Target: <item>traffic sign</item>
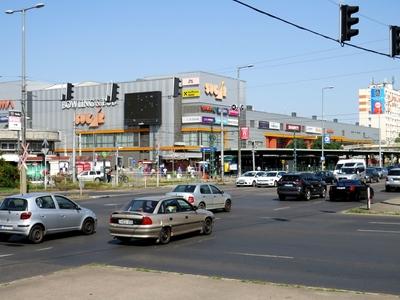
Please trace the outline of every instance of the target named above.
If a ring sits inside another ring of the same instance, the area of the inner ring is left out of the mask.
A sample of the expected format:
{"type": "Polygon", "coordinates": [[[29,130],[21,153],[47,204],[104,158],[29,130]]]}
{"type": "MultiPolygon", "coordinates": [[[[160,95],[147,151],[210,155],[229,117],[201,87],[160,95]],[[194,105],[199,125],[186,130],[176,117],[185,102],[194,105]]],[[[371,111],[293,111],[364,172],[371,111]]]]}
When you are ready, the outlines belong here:
{"type": "Polygon", "coordinates": [[[21,144],[22,150],[23,148],[23,153],[20,157],[19,161],[19,165],[18,167],[20,170],[23,166],[26,170],[27,168],[26,162],[28,155],[28,151],[29,143],[25,144],[27,145],[21,144]]]}
{"type": "Polygon", "coordinates": [[[330,136],[328,135],[324,135],[324,142],[325,144],[329,144],[331,141],[330,136]]]}

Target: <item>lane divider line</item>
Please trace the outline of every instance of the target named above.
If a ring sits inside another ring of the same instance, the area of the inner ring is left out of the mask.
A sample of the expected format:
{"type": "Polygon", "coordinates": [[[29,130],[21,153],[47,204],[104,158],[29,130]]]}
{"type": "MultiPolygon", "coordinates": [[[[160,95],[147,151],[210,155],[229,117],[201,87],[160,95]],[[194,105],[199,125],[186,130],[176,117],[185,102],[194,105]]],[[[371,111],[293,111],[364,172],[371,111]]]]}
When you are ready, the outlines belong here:
{"type": "Polygon", "coordinates": [[[288,256],[283,256],[267,254],[255,254],[251,253],[233,252],[227,252],[230,254],[246,256],[260,257],[269,258],[287,259],[294,259],[294,257],[288,256]]]}
{"type": "Polygon", "coordinates": [[[54,248],[52,247],[48,247],[44,248],[37,249],[34,251],[44,251],[49,250],[54,248]]]}
{"type": "Polygon", "coordinates": [[[274,211],[282,210],[287,209],[291,208],[289,207],[291,206],[289,206],[285,207],[275,208],[274,211]]]}
{"type": "Polygon", "coordinates": [[[11,256],[15,254],[2,254],[1,256],[0,254],[0,258],[5,257],[11,256]]]}
{"type": "Polygon", "coordinates": [[[398,222],[367,222],[370,224],[374,224],[389,225],[400,225],[400,223],[398,222]]]}
{"type": "Polygon", "coordinates": [[[359,229],[356,231],[363,232],[369,232],[384,233],[393,233],[400,234],[400,231],[396,231],[384,230],[369,230],[359,229]]]}

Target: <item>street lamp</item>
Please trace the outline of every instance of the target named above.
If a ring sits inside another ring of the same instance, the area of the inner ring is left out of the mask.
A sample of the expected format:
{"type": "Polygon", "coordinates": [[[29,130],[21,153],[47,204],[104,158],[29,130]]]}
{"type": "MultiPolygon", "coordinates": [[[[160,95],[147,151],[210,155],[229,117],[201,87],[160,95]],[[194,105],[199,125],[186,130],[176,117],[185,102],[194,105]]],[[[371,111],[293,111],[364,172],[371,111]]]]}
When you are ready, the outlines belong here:
{"type": "Polygon", "coordinates": [[[329,89],[333,89],[334,87],[332,86],[322,87],[322,111],[321,118],[322,128],[321,147],[321,170],[324,170],[325,168],[325,164],[324,149],[324,145],[325,141],[324,140],[325,136],[324,119],[324,91],[329,89]]]}
{"type": "MultiPolygon", "coordinates": [[[[22,19],[22,63],[21,88],[21,110],[22,120],[21,129],[22,133],[21,142],[25,147],[26,141],[26,97],[26,59],[25,50],[26,46],[25,35],[25,16],[27,11],[33,9],[37,8],[41,8],[45,6],[44,3],[39,3],[33,6],[16,10],[6,10],[5,12],[6,14],[21,13],[22,19]]],[[[26,169],[21,165],[20,172],[20,190],[21,194],[27,193],[27,186],[26,169]]],[[[22,156],[22,153],[19,154],[22,156]]]]}
{"type": "Polygon", "coordinates": [[[240,109],[241,111],[240,98],[240,70],[242,69],[251,68],[255,66],[251,64],[249,65],[241,66],[237,67],[237,106],[239,114],[238,117],[238,176],[241,176],[241,145],[240,132],[242,115],[240,109]]]}

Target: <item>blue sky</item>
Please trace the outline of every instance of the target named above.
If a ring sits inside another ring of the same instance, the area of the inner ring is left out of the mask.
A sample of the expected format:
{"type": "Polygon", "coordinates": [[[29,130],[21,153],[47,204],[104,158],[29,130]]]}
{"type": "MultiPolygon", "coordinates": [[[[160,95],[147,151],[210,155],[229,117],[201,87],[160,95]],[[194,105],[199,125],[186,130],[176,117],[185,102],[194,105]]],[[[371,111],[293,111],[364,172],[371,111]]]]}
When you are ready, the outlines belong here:
{"type": "MultiPolygon", "coordinates": [[[[254,64],[254,68],[240,71],[241,78],[247,81],[247,101],[257,110],[289,114],[296,111],[299,116],[321,115],[321,88],[334,85],[334,89],[325,91],[325,118],[330,119],[337,118],[342,122],[355,123],[358,119],[358,89],[368,86],[372,79],[377,82],[395,77],[395,87],[400,88],[400,61],[355,49],[318,37],[252,11],[230,0],[173,0],[169,1],[155,0],[85,0],[46,0],[44,8],[29,11],[27,15],[27,76],[32,80],[52,82],[111,81],[127,81],[148,76],[153,76],[200,70],[235,77],[237,66],[254,64]]],[[[292,22],[335,38],[339,36],[339,10],[338,1],[332,0],[250,0],[242,1],[292,22]]],[[[389,25],[400,25],[400,0],[376,0],[354,1],[345,4],[360,6],[358,30],[360,34],[352,39],[351,43],[389,54],[389,25]]],[[[17,9],[33,5],[42,1],[2,0],[0,4],[0,24],[2,39],[0,50],[0,81],[18,80],[21,72],[21,18],[19,14],[8,15],[2,12],[8,9],[17,9]]]]}

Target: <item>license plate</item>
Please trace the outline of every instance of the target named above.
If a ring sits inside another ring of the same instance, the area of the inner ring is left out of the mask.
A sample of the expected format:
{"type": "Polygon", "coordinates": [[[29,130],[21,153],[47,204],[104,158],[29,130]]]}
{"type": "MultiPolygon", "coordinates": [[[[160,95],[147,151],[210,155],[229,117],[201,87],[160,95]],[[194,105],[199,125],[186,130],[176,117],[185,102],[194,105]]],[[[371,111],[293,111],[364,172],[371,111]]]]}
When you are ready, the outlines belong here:
{"type": "Polygon", "coordinates": [[[11,230],[14,228],[12,226],[2,225],[0,225],[0,229],[7,230],[11,230]]]}
{"type": "Polygon", "coordinates": [[[338,190],[344,190],[346,188],[344,187],[337,187],[338,190]]]}
{"type": "Polygon", "coordinates": [[[292,184],[286,184],[283,186],[291,187],[294,185],[292,184]]]}
{"type": "Polygon", "coordinates": [[[133,225],[133,220],[125,219],[119,219],[118,222],[119,224],[124,225],[133,225]]]}

